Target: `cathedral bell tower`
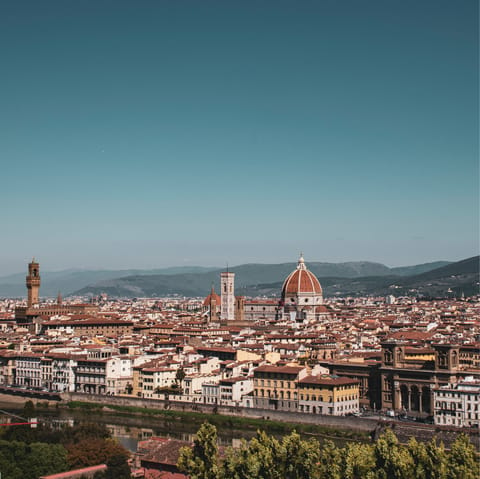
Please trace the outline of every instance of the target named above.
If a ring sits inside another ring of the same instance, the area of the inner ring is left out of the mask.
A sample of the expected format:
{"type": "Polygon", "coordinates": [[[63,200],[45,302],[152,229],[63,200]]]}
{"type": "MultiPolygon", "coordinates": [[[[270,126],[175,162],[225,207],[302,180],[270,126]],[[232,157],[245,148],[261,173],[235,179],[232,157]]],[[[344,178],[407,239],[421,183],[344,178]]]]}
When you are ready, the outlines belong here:
{"type": "Polygon", "coordinates": [[[38,305],[39,301],[40,276],[39,273],[39,263],[35,262],[35,259],[33,258],[31,263],[29,263],[28,268],[28,275],[26,278],[26,284],[28,296],[27,297],[27,307],[38,305]]]}

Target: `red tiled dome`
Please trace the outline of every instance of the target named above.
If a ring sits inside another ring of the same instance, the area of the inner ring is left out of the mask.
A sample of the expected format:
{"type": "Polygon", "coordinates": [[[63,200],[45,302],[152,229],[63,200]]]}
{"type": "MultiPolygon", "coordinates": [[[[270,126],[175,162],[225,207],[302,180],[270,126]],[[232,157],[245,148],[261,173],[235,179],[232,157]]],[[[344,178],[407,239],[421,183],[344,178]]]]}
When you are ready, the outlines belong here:
{"type": "Polygon", "coordinates": [[[211,301],[212,299],[216,301],[216,305],[219,307],[221,304],[221,299],[219,295],[214,292],[213,287],[212,290],[210,294],[206,297],[203,303],[203,306],[210,306],[211,301]]]}
{"type": "Polygon", "coordinates": [[[303,257],[300,257],[298,264],[297,269],[288,276],[285,281],[282,288],[282,297],[284,298],[288,296],[301,294],[303,293],[322,294],[322,288],[316,276],[306,268],[303,257]]]}

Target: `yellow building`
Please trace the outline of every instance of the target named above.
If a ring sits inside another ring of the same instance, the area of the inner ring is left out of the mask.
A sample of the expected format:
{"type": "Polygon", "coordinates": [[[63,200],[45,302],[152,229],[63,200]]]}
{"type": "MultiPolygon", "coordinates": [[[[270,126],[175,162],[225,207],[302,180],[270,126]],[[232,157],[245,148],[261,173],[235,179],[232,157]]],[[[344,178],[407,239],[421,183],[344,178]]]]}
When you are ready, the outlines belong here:
{"type": "Polygon", "coordinates": [[[143,388],[141,372],[143,367],[143,365],[139,365],[132,368],[132,389],[130,395],[132,395],[136,397],[142,397],[142,388],[143,388]]]}
{"type": "Polygon", "coordinates": [[[282,410],[297,411],[297,382],[302,378],[308,375],[307,368],[302,366],[287,366],[265,365],[259,367],[254,370],[254,407],[265,409],[275,409],[282,410]]]}
{"type": "Polygon", "coordinates": [[[359,413],[359,383],[357,380],[343,377],[321,376],[312,376],[310,375],[299,380],[297,385],[298,393],[298,408],[299,412],[307,412],[315,414],[336,415],[336,416],[359,413]]]}

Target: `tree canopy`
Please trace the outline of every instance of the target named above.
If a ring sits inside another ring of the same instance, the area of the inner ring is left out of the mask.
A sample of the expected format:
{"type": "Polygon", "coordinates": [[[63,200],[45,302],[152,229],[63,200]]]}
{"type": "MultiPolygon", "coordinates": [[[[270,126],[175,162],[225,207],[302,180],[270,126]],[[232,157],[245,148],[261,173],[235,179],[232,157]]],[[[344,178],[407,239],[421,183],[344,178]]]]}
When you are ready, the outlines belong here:
{"type": "Polygon", "coordinates": [[[113,439],[106,426],[96,423],[83,423],[73,426],[66,426],[56,429],[41,423],[38,428],[33,429],[28,426],[5,427],[0,429],[0,471],[3,479],[36,479],[43,475],[63,472],[72,469],[91,466],[106,463],[110,469],[102,476],[108,478],[124,479],[130,477],[130,471],[127,461],[129,452],[113,439]]]}
{"type": "Polygon", "coordinates": [[[244,440],[239,448],[228,448],[221,457],[217,445],[217,432],[215,426],[205,422],[197,433],[193,448],[189,447],[182,448],[178,463],[178,468],[192,479],[389,479],[473,479],[479,477],[479,461],[474,447],[466,435],[460,434],[453,443],[450,451],[445,450],[443,444],[437,444],[435,439],[427,443],[422,443],[412,438],[407,445],[400,444],[394,433],[389,429],[373,444],[350,442],[342,448],[327,440],[322,446],[316,439],[303,440],[295,431],[279,440],[260,430],[249,442],[244,440]]]}

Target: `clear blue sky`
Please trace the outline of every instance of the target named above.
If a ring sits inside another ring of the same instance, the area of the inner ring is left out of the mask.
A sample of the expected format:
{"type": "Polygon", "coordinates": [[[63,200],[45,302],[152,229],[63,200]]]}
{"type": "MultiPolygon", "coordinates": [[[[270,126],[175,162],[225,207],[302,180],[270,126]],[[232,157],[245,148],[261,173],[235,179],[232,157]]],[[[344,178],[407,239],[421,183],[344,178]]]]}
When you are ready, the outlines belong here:
{"type": "Polygon", "coordinates": [[[0,95],[1,222],[0,275],[24,270],[26,261],[35,255],[45,271],[75,267],[97,268],[156,267],[175,265],[211,265],[295,261],[302,250],[309,261],[374,260],[390,265],[412,264],[440,259],[455,260],[478,254],[479,169],[478,164],[478,4],[475,0],[188,1],[21,0],[0,3],[1,90],[0,95]]]}

